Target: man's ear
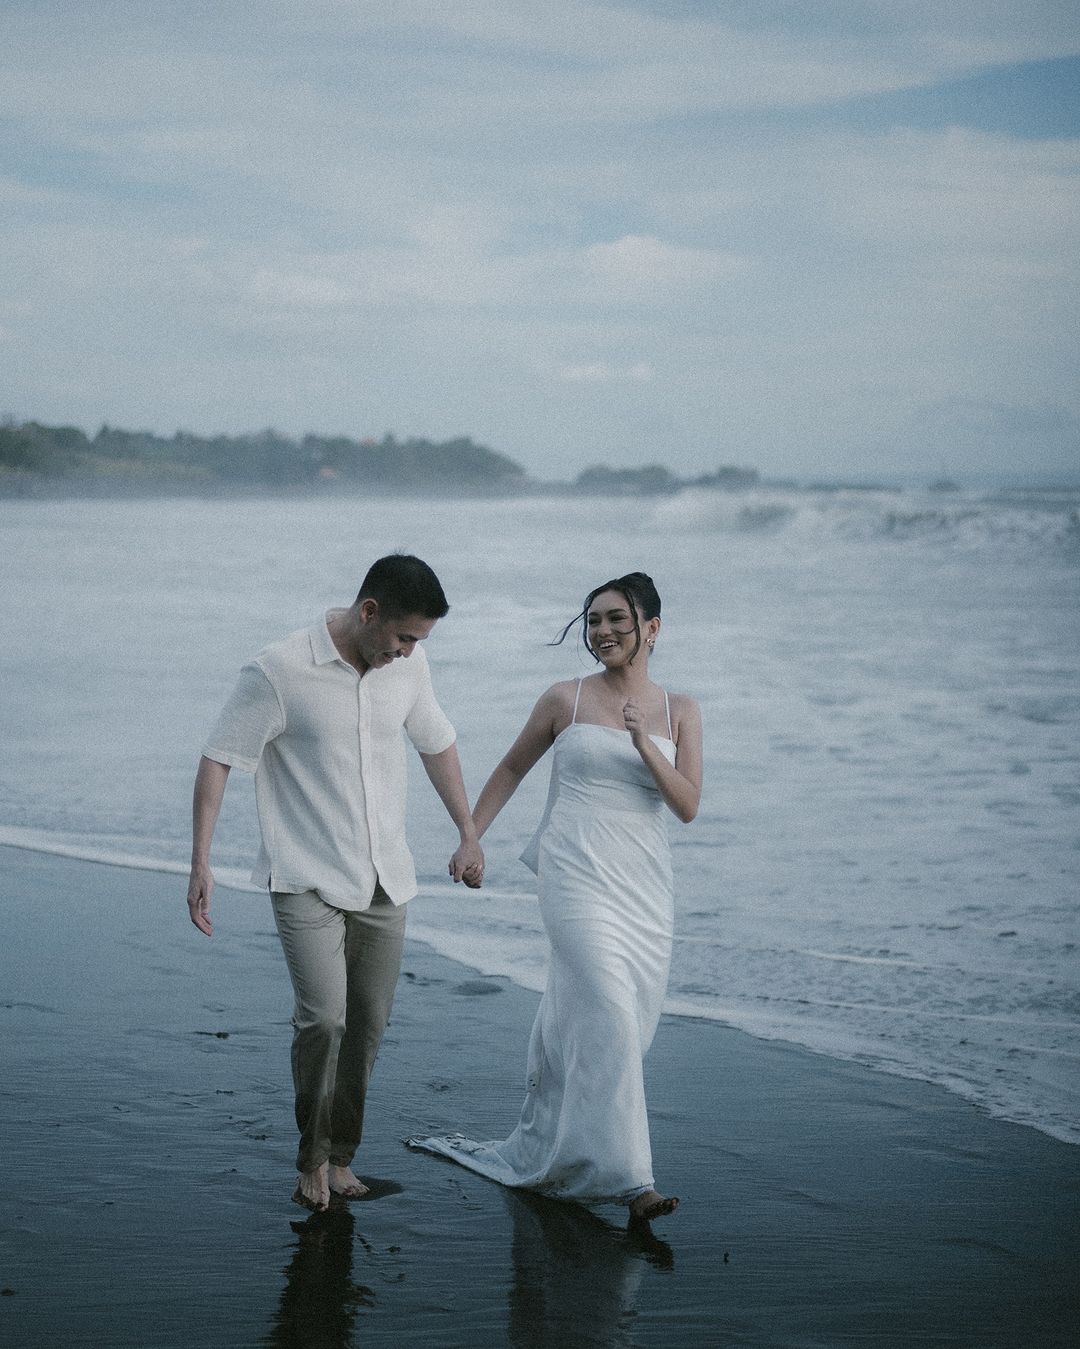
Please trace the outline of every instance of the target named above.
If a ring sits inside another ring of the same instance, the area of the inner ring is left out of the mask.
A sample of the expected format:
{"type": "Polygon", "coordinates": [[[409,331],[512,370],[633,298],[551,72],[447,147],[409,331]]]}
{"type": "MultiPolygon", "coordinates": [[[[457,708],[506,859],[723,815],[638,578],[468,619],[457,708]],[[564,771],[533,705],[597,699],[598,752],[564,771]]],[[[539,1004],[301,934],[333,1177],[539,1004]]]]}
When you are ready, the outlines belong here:
{"type": "Polygon", "coordinates": [[[373,598],[367,597],[360,604],[358,608],[358,612],[361,622],[366,623],[372,622],[378,617],[379,611],[379,607],[377,601],[373,598]]]}

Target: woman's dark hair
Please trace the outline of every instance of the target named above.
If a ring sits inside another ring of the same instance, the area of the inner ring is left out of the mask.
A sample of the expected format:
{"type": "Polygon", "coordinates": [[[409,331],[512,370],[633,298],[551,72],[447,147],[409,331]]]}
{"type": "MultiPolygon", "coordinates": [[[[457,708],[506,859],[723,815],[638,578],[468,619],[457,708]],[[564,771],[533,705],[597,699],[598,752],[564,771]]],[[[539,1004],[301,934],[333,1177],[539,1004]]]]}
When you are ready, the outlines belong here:
{"type": "Polygon", "coordinates": [[[408,554],[396,553],[378,559],[370,568],[357,595],[356,604],[370,597],[377,602],[382,617],[391,619],[417,615],[431,619],[440,619],[448,613],[449,606],[439,580],[432,569],[419,558],[408,554]]]}
{"type": "Polygon", "coordinates": [[[661,600],[651,577],[641,572],[634,572],[608,581],[592,590],[586,598],[581,612],[570,621],[551,645],[561,644],[576,623],[582,622],[582,636],[585,647],[595,660],[600,660],[589,643],[588,632],[588,612],[597,596],[610,590],[622,595],[633,618],[636,637],[636,642],[630,661],[638,654],[642,641],[639,615],[646,620],[661,617],[661,600]]]}

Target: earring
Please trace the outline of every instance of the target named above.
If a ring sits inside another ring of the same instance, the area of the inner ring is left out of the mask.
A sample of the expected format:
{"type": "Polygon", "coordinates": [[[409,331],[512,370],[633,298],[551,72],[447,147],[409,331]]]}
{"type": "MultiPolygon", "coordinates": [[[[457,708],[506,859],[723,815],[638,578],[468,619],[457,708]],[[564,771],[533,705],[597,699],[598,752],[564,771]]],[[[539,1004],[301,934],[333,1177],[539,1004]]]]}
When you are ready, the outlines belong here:
{"type": "Polygon", "coordinates": [[[646,644],[651,653],[654,649],[655,643],[655,639],[649,639],[646,644]]]}

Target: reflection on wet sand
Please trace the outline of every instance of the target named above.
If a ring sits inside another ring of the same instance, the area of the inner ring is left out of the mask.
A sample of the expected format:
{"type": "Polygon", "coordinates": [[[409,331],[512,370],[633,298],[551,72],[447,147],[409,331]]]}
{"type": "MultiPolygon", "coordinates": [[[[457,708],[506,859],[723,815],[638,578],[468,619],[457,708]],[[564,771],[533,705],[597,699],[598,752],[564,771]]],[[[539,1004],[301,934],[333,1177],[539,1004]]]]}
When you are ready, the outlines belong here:
{"type": "Polygon", "coordinates": [[[509,1296],[509,1341],[514,1349],[535,1349],[558,1344],[583,1344],[615,1347],[632,1344],[638,1289],[647,1264],[666,1271],[674,1267],[673,1249],[643,1222],[617,1227],[587,1209],[520,1191],[504,1192],[513,1219],[513,1282],[509,1296]]]}
{"type": "MultiPolygon", "coordinates": [[[[285,1273],[285,1285],[272,1329],[262,1342],[274,1349],[347,1349],[355,1343],[353,1332],[359,1311],[376,1305],[376,1294],[370,1286],[353,1281],[354,1245],[358,1242],[369,1257],[377,1258],[373,1247],[363,1236],[356,1233],[354,1214],[346,1202],[334,1200],[330,1210],[289,1222],[299,1241],[285,1273]]],[[[370,1191],[366,1202],[401,1192],[401,1186],[395,1182],[364,1177],[370,1191]]]]}
{"type": "Polygon", "coordinates": [[[354,1216],[346,1205],[289,1224],[299,1239],[294,1254],[285,1272],[286,1281],[273,1327],[262,1343],[275,1349],[296,1349],[318,1345],[322,1349],[348,1349],[353,1343],[354,1325],[359,1308],[374,1306],[374,1293],[371,1288],[353,1281],[354,1216]]]}

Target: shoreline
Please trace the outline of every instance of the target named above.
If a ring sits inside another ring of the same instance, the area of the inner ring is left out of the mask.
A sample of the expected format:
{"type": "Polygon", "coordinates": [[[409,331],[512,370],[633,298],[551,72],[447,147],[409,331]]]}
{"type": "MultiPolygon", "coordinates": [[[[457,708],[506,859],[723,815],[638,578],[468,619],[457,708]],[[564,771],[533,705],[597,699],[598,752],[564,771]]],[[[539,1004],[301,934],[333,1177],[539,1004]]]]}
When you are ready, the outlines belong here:
{"type": "Polygon", "coordinates": [[[268,907],[218,895],[211,942],[190,927],[177,877],[4,848],[0,894],[7,934],[0,969],[3,1133],[13,1165],[0,1202],[0,1339],[30,1349],[72,1344],[138,1349],[272,1345],[540,1346],[545,1344],[822,1346],[842,1344],[1072,1344],[1080,1308],[1074,1275],[1080,1248],[1080,1150],[1029,1128],[992,1119],[941,1089],[700,1020],[665,1016],[645,1067],[658,1187],[683,1198],[680,1211],[645,1235],[628,1231],[620,1209],[588,1210],[507,1191],[460,1167],[404,1148],[406,1136],[458,1129],[476,1138],[505,1135],[519,1109],[527,1035],[538,997],[506,980],[480,977],[410,940],[391,1024],[374,1077],[358,1173],[376,1181],[374,1199],[310,1218],[288,1200],[293,1181],[288,982],[268,907]]]}
{"type": "MultiPolygon", "coordinates": [[[[665,1002],[664,1017],[715,1026],[747,1037],[764,1044],[776,1044],[832,1062],[849,1064],[886,1077],[915,1082],[941,1090],[987,1118],[1030,1130],[1071,1147],[1080,1147],[1080,1139],[1049,1122],[1018,1118],[1005,1107],[995,1108],[980,1097],[980,1087],[957,1077],[946,1083],[933,1075],[933,1070],[896,1062],[869,1062],[870,1053],[842,1053],[785,1036],[762,1033],[723,1016],[712,1016],[689,1005],[672,1007],[670,997],[665,1002]]],[[[9,831],[0,831],[0,857],[7,848],[97,866],[113,867],[158,876],[188,876],[187,864],[98,851],[77,846],[43,841],[12,841],[9,831]]],[[[471,962],[459,953],[447,950],[437,936],[410,934],[410,940],[458,967],[484,978],[505,978],[517,988],[536,995],[542,990],[530,983],[517,980],[512,974],[490,969],[487,962],[471,962]]],[[[264,893],[248,880],[241,867],[216,870],[216,894],[224,891],[258,900],[264,893]]],[[[436,896],[436,888],[422,885],[418,898],[436,896]]]]}

